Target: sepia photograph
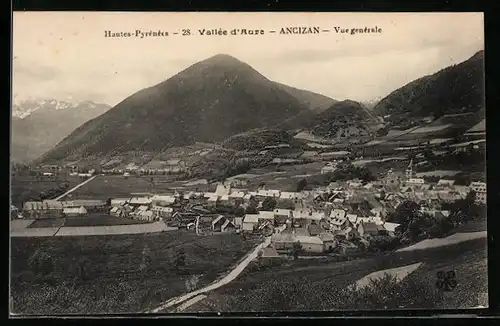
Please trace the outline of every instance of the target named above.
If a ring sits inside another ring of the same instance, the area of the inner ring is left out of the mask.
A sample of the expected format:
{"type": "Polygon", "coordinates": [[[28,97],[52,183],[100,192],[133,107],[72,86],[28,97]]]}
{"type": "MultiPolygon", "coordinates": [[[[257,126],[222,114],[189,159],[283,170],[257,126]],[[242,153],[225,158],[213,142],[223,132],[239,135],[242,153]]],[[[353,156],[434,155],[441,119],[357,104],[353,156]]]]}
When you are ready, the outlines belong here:
{"type": "Polygon", "coordinates": [[[485,86],[484,63],[484,14],[477,12],[436,13],[162,12],[13,12],[10,169],[10,316],[76,316],[130,314],[161,314],[313,312],[443,310],[488,308],[485,86]]]}

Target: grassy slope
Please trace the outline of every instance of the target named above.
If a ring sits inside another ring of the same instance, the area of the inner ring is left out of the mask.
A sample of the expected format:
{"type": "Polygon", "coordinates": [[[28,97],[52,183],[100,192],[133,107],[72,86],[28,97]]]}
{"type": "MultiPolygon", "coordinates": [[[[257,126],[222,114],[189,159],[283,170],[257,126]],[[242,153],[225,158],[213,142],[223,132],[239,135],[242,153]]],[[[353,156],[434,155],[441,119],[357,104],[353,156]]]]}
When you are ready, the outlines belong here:
{"type": "MultiPolygon", "coordinates": [[[[262,311],[297,310],[346,310],[353,309],[342,295],[343,289],[369,273],[380,270],[412,264],[418,262],[425,262],[412,279],[430,289],[425,293],[433,298],[441,298],[434,288],[437,270],[455,269],[460,286],[456,290],[462,296],[474,297],[478,291],[483,291],[486,286],[486,241],[482,239],[447,247],[404,253],[382,255],[378,257],[345,262],[331,263],[324,261],[288,262],[283,266],[262,268],[256,264],[237,280],[211,294],[204,300],[190,307],[188,311],[262,311]],[[478,271],[473,271],[467,264],[478,267],[478,271]]],[[[461,302],[457,299],[453,299],[453,294],[445,295],[445,301],[427,302],[421,298],[410,298],[411,293],[399,293],[400,301],[408,300],[405,304],[409,307],[412,300],[430,308],[444,307],[451,308],[476,305],[472,300],[461,302]]],[[[359,304],[356,309],[363,309],[363,304],[359,304]]]]}
{"type": "Polygon", "coordinates": [[[30,314],[93,313],[113,313],[136,312],[155,306],[173,296],[186,292],[185,279],[192,275],[200,275],[199,287],[208,283],[226,270],[255,245],[252,241],[243,241],[238,235],[220,235],[200,237],[186,231],[174,231],[158,234],[84,237],[40,238],[12,238],[12,261],[11,292],[13,303],[13,312],[30,314]],[[37,250],[50,255],[55,270],[50,274],[43,276],[34,276],[28,265],[28,259],[37,250]],[[87,280],[75,280],[77,260],[87,260],[87,280]],[[177,272],[173,262],[176,253],[181,247],[186,253],[186,266],[177,272]],[[145,247],[149,248],[148,256],[151,260],[147,268],[141,271],[140,266],[143,261],[143,251],[145,247]]]}

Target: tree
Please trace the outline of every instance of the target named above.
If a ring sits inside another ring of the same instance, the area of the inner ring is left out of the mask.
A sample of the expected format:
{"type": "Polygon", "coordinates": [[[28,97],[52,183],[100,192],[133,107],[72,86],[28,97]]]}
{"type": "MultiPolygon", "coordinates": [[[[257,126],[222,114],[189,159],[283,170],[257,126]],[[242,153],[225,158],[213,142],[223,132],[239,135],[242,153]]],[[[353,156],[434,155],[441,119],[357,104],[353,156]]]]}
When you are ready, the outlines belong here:
{"type": "Polygon", "coordinates": [[[301,241],[298,241],[294,243],[292,248],[292,252],[291,252],[294,259],[298,259],[299,254],[303,251],[303,248],[300,242],[301,241]]]}
{"type": "Polygon", "coordinates": [[[30,267],[35,274],[45,275],[50,274],[53,270],[53,266],[51,258],[48,254],[40,249],[37,249],[33,255],[29,258],[28,263],[30,267]]]}
{"type": "Polygon", "coordinates": [[[109,206],[107,207],[111,206],[111,198],[108,197],[106,201],[106,206],[109,206]]]}
{"type": "Polygon", "coordinates": [[[245,210],[242,206],[240,206],[236,208],[235,212],[235,216],[238,217],[242,217],[244,216],[246,211],[245,210]]]}
{"type": "Polygon", "coordinates": [[[306,179],[302,179],[298,182],[297,186],[297,190],[295,191],[300,192],[306,188],[307,184],[307,180],[306,179]]]}
{"type": "Polygon", "coordinates": [[[258,214],[258,210],[256,206],[254,205],[251,205],[247,206],[246,210],[246,214],[258,214]]]}
{"type": "Polygon", "coordinates": [[[276,199],[272,197],[266,197],[262,203],[262,206],[263,210],[269,211],[274,210],[275,206],[276,208],[277,203],[276,199]]]}
{"type": "Polygon", "coordinates": [[[145,245],[142,252],[142,260],[140,266],[140,270],[143,271],[147,270],[151,262],[150,250],[148,246],[146,245],[145,245]]]}
{"type": "Polygon", "coordinates": [[[185,266],[186,262],[186,257],[185,250],[182,248],[180,248],[177,252],[175,258],[174,263],[177,269],[178,268],[185,266]]]}

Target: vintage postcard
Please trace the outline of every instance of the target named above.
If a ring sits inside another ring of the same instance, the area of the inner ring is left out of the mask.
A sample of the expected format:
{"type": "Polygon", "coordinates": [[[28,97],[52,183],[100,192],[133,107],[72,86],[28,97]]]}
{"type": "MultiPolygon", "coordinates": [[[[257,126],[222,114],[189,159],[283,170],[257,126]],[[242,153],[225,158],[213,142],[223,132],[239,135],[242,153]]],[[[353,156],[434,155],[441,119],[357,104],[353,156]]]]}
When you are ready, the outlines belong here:
{"type": "Polygon", "coordinates": [[[485,152],[484,46],[483,13],[295,13],[25,12],[13,12],[12,135],[11,139],[10,316],[157,313],[340,311],[482,308],[488,307],[485,152]]]}

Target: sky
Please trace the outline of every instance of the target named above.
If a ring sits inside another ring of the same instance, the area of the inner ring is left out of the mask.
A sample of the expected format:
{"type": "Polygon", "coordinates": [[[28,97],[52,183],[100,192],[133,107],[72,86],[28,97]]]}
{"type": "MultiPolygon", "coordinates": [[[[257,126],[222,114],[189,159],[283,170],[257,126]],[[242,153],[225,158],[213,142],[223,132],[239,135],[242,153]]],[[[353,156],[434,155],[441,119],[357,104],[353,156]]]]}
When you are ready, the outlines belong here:
{"type": "Polygon", "coordinates": [[[434,73],[443,68],[466,60],[484,47],[483,13],[191,13],[15,12],[13,22],[13,94],[16,101],[30,98],[88,100],[114,105],[136,92],[165,80],[191,65],[216,54],[227,54],[247,63],[269,79],[295,87],[312,91],[340,100],[372,101],[384,97],[396,89],[420,77],[434,73]],[[199,35],[199,29],[221,29],[229,32],[233,29],[264,30],[265,35],[213,36],[199,35]],[[135,30],[169,32],[169,37],[139,37],[105,38],[105,31],[118,32],[135,32],[135,30]],[[286,35],[267,32],[293,26],[317,27],[331,31],[318,34],[286,35]],[[358,34],[336,34],[334,27],[350,30],[354,28],[381,28],[381,33],[358,34]],[[192,35],[182,36],[182,29],[189,29],[192,35]]]}

